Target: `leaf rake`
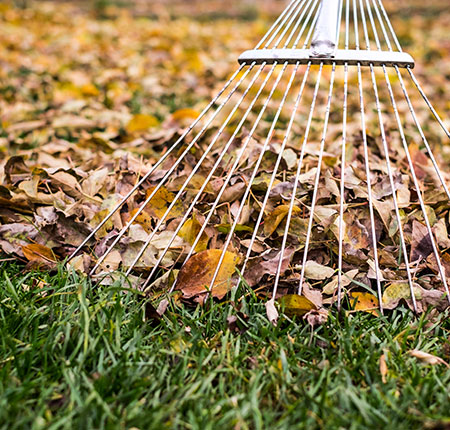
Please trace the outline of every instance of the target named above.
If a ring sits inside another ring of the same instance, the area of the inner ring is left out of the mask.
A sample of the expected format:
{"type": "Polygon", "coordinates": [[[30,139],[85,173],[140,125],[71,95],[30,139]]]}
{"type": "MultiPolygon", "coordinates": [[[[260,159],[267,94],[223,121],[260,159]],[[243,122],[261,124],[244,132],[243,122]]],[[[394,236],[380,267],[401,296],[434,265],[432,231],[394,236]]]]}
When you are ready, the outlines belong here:
{"type": "MultiPolygon", "coordinates": [[[[239,59],[239,67],[200,115],[159,158],[71,255],[71,259],[91,244],[100,231],[110,231],[91,271],[92,275],[109,273],[107,262],[114,252],[121,254],[126,275],[141,274],[143,290],[173,268],[180,268],[184,282],[201,277],[203,298],[211,294],[219,297],[245,279],[251,285],[271,285],[273,299],[294,286],[297,294],[310,296],[315,282],[330,278],[329,268],[336,278],[327,285],[330,297],[324,301],[341,307],[345,291],[362,285],[375,295],[381,312],[394,301],[403,298],[415,312],[421,312],[431,289],[440,302],[450,303],[443,248],[448,237],[442,217],[448,210],[450,198],[445,175],[440,169],[431,149],[431,145],[446,143],[450,134],[413,73],[414,59],[403,51],[381,0],[293,0],[254,49],[243,53],[239,59]],[[171,193],[165,205],[146,229],[142,228],[144,217],[154,210],[155,202],[164,193],[171,193]],[[231,255],[241,254],[238,278],[223,279],[231,255]],[[140,235],[136,251],[124,257],[124,245],[139,229],[140,235]],[[214,249],[214,259],[190,266],[191,258],[214,249]],[[410,97],[411,88],[420,94],[423,106],[415,107],[410,97]],[[124,219],[122,229],[110,227],[113,216],[124,219]],[[163,244],[156,253],[154,243],[163,239],[163,244]],[[413,207],[412,213],[405,213],[404,207],[413,207]],[[321,91],[324,80],[329,88],[321,91]],[[214,294],[221,284],[221,293],[214,294]]],[[[177,278],[171,285],[170,292],[183,287],[177,278]]]]}

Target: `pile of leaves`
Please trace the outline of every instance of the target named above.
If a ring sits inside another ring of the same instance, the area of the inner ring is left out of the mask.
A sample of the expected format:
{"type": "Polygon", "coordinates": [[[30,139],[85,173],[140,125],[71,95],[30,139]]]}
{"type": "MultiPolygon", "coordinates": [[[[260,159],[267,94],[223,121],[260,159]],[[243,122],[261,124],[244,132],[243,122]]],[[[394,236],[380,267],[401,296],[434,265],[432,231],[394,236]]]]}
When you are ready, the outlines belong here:
{"type": "MultiPolygon", "coordinates": [[[[0,86],[1,97],[0,245],[4,253],[27,262],[27,267],[53,268],[73,251],[175,142],[234,71],[238,54],[252,47],[263,34],[271,21],[220,18],[212,22],[199,22],[192,18],[136,18],[128,10],[114,9],[102,21],[74,5],[39,2],[24,11],[1,3],[2,19],[0,86]]],[[[266,152],[212,290],[205,289],[212,277],[266,135],[262,131],[255,134],[217,209],[195,245],[194,254],[183,266],[229,169],[229,163],[250,131],[239,133],[189,218],[173,242],[169,242],[202,182],[215,163],[220,148],[213,151],[193,178],[182,199],[175,204],[157,232],[153,232],[219,127],[215,125],[183,160],[170,180],[159,189],[116,247],[99,265],[101,280],[108,282],[103,273],[130,268],[150,234],[152,239],[129,278],[133,285],[151,292],[166,291],[176,282],[184,300],[202,302],[208,293],[220,299],[241,279],[237,270],[245,257],[283,136],[275,134],[266,152]],[[152,270],[168,245],[159,271],[152,270]]],[[[344,261],[343,285],[356,308],[373,312],[377,307],[374,266],[361,131],[358,115],[351,115],[346,166],[344,261]]],[[[322,174],[303,292],[308,301],[299,305],[289,295],[285,302],[286,308],[313,310],[336,301],[337,277],[336,271],[341,137],[339,119],[330,128],[322,174]]],[[[395,124],[391,118],[387,130],[404,231],[411,261],[419,312],[431,305],[445,308],[447,304],[430,241],[395,124]]],[[[293,138],[282,154],[282,165],[264,213],[263,222],[243,277],[248,285],[262,295],[270,295],[278,264],[304,124],[294,125],[293,138]]],[[[412,306],[399,240],[390,186],[379,136],[369,136],[376,229],[384,288],[383,305],[390,310],[403,301],[412,306]]],[[[447,15],[424,14],[407,19],[394,13],[394,25],[405,48],[419,60],[425,59],[416,71],[428,95],[444,118],[449,106],[445,95],[450,90],[444,64],[448,64],[450,44],[446,35],[447,15]]],[[[316,172],[322,123],[312,127],[287,243],[282,263],[282,276],[278,297],[296,293],[316,172]]],[[[188,143],[188,139],[106,224],[71,263],[75,269],[88,273],[152,192],[188,143]]],[[[446,271],[450,274],[449,204],[428,157],[422,153],[419,139],[409,146],[415,168],[422,185],[426,207],[446,271]]],[[[449,147],[436,126],[430,125],[426,130],[438,151],[441,166],[450,159],[449,147]]],[[[357,93],[350,95],[350,112],[359,112],[357,93]]],[[[376,128],[377,113],[368,111],[368,127],[376,128]]],[[[431,123],[429,112],[419,109],[419,118],[431,123]]]]}

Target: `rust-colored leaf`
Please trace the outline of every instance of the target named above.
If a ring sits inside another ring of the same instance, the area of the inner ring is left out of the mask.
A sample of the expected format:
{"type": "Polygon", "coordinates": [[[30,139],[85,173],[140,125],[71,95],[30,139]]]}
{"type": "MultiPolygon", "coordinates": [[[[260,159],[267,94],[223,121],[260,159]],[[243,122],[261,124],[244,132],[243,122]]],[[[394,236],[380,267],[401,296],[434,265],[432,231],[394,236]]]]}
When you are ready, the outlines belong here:
{"type": "Polygon", "coordinates": [[[232,288],[231,278],[235,271],[236,265],[238,261],[238,256],[232,252],[226,251],[224,258],[217,276],[211,289],[210,285],[217,266],[221,257],[222,250],[216,249],[211,249],[199,253],[193,256],[188,260],[180,271],[177,281],[177,286],[183,293],[183,298],[189,298],[200,295],[204,295],[209,291],[213,297],[222,298],[232,288]]]}

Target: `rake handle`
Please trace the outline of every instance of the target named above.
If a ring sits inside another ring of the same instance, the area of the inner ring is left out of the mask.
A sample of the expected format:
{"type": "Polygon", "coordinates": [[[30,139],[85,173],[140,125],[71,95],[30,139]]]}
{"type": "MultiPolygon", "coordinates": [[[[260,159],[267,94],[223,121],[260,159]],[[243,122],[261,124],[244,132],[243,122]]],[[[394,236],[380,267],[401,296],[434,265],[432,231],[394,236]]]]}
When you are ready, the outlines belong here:
{"type": "Polygon", "coordinates": [[[341,0],[322,0],[321,2],[319,14],[315,28],[313,39],[311,45],[311,57],[316,57],[320,58],[325,57],[334,57],[337,48],[338,34],[338,23],[341,0]]]}

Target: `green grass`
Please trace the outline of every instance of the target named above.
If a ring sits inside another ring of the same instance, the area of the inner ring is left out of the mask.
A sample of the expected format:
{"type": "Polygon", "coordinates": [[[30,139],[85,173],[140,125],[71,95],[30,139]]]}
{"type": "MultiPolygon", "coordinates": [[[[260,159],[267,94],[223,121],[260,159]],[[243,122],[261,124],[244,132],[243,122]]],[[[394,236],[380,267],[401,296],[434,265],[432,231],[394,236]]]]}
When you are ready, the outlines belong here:
{"type": "Polygon", "coordinates": [[[161,323],[152,327],[151,321],[145,320],[145,303],[141,297],[118,284],[108,287],[92,286],[87,281],[61,271],[55,276],[36,272],[21,274],[19,266],[3,264],[0,270],[0,429],[235,429],[397,429],[448,428],[450,415],[449,383],[450,371],[444,366],[424,365],[408,355],[406,351],[415,348],[449,359],[449,315],[414,317],[403,308],[382,319],[363,313],[340,317],[334,312],[326,325],[313,329],[301,320],[289,321],[285,318],[277,328],[268,323],[263,302],[248,293],[240,302],[249,320],[240,320],[241,334],[228,329],[227,318],[232,309],[227,302],[193,310],[183,306],[169,309],[161,323]],[[378,359],[385,350],[387,355],[388,373],[386,383],[382,382],[378,359]]]}

